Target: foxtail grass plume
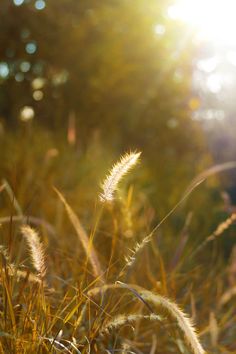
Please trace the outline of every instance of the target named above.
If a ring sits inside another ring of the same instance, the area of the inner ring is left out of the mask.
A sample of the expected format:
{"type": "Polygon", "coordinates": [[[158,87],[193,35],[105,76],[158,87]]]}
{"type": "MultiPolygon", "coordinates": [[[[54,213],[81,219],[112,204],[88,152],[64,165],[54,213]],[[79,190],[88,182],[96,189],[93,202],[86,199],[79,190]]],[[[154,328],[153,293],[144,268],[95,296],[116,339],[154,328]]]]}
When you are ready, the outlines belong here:
{"type": "Polygon", "coordinates": [[[43,279],[45,277],[46,273],[46,265],[44,249],[39,237],[38,233],[28,225],[24,225],[23,227],[22,225],[21,231],[27,242],[29,249],[31,260],[34,267],[38,274],[39,278],[43,279]]]}
{"type": "MultiPolygon", "coordinates": [[[[205,351],[202,346],[197,336],[196,331],[191,321],[187,315],[182,311],[176,303],[165,297],[145,289],[137,285],[133,284],[128,284],[118,281],[114,284],[106,284],[100,287],[96,287],[89,290],[88,295],[93,297],[99,293],[103,293],[109,290],[117,290],[117,288],[122,288],[131,291],[138,299],[142,301],[144,305],[148,308],[151,313],[149,316],[149,320],[157,320],[161,321],[165,318],[161,316],[163,315],[156,314],[150,304],[154,305],[158,309],[162,310],[168,315],[175,319],[180,330],[183,332],[186,343],[192,350],[192,354],[205,354],[205,351]]],[[[114,329],[119,326],[125,324],[125,322],[130,322],[134,321],[138,319],[135,314],[131,315],[121,315],[110,321],[106,323],[100,332],[106,332],[106,330],[114,329]]],[[[142,318],[148,319],[148,316],[142,318]]]]}
{"type": "Polygon", "coordinates": [[[191,348],[194,354],[204,354],[205,352],[198,339],[195,329],[188,316],[179,308],[177,304],[164,297],[160,295],[154,294],[153,292],[145,290],[141,290],[140,295],[143,299],[163,308],[174,318],[177,320],[178,327],[182,330],[186,341],[191,348]]]}
{"type": "Polygon", "coordinates": [[[194,327],[187,315],[180,309],[176,303],[165,297],[154,293],[139,286],[132,284],[133,285],[123,283],[118,280],[117,285],[129,290],[140,299],[145,303],[151,303],[155,305],[160,308],[164,309],[169,315],[176,319],[179,328],[180,328],[184,335],[186,342],[192,350],[192,354],[204,354],[205,352],[199,341],[194,327]]]}
{"type": "Polygon", "coordinates": [[[139,314],[133,313],[135,314],[121,314],[109,321],[101,328],[100,334],[108,333],[113,330],[117,330],[124,325],[131,323],[138,322],[136,321],[143,320],[156,321],[160,322],[164,319],[160,316],[155,314],[151,314],[147,315],[139,314]]]}
{"type": "Polygon", "coordinates": [[[141,152],[129,152],[131,153],[127,153],[121,157],[119,161],[113,166],[102,185],[102,192],[100,195],[100,200],[103,202],[111,202],[114,198],[114,193],[117,189],[119,183],[124,176],[132,167],[136,165],[141,154],[141,152]]]}
{"type": "Polygon", "coordinates": [[[25,279],[27,278],[29,282],[40,283],[40,281],[39,277],[33,274],[30,274],[26,272],[28,271],[18,269],[15,264],[10,262],[10,256],[8,250],[8,249],[1,245],[0,246],[0,254],[4,259],[6,264],[6,268],[9,276],[15,276],[19,279],[21,278],[25,279]]]}

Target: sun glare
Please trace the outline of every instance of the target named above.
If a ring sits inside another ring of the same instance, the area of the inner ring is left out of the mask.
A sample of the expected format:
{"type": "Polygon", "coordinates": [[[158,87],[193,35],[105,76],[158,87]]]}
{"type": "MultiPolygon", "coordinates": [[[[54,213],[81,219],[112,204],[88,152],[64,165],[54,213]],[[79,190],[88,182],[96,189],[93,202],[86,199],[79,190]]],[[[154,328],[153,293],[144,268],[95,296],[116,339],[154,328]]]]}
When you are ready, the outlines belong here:
{"type": "Polygon", "coordinates": [[[236,46],[236,23],[235,19],[236,7],[236,0],[179,0],[177,3],[169,7],[168,12],[169,17],[186,22],[187,23],[196,29],[200,39],[213,42],[216,44],[223,45],[236,46]]]}

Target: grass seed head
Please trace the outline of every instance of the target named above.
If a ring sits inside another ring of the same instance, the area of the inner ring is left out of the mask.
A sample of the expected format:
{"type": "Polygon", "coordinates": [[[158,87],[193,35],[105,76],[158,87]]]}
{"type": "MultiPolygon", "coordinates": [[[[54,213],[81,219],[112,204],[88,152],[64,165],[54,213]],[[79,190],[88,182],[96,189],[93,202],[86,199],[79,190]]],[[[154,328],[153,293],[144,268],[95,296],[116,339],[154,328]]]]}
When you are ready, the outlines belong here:
{"type": "Polygon", "coordinates": [[[117,189],[119,183],[123,177],[127,174],[130,169],[136,165],[138,161],[141,154],[141,152],[129,152],[131,153],[127,153],[121,157],[119,161],[113,166],[102,185],[102,191],[100,195],[100,201],[103,202],[109,202],[113,201],[114,197],[114,193],[117,189]]]}
{"type": "Polygon", "coordinates": [[[46,265],[45,254],[44,249],[39,237],[38,233],[28,225],[24,225],[23,227],[22,225],[21,231],[27,242],[29,250],[32,263],[40,278],[42,279],[45,277],[46,273],[46,265]]]}

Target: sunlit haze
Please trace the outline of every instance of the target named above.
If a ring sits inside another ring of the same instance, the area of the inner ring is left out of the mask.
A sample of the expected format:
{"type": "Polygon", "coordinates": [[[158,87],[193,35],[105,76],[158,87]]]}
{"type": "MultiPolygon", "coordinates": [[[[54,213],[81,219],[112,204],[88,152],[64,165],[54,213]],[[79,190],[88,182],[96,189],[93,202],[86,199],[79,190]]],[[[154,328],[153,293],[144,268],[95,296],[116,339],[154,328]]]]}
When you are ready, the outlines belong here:
{"type": "Polygon", "coordinates": [[[219,1],[212,0],[181,0],[169,7],[168,12],[169,17],[186,22],[196,29],[199,38],[203,40],[210,41],[220,45],[228,45],[232,46],[236,45],[236,23],[235,19],[236,7],[236,0],[217,0],[219,1]]]}

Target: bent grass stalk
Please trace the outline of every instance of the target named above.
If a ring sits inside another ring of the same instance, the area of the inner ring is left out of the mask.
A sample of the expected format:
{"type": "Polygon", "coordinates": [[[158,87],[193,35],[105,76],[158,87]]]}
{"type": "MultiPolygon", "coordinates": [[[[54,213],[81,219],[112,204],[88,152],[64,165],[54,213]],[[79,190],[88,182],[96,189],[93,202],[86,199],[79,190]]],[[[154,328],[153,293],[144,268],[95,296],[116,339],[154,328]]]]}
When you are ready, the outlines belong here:
{"type": "Polygon", "coordinates": [[[60,199],[64,205],[69,218],[72,224],[73,225],[78,237],[91,264],[93,269],[94,276],[103,280],[103,274],[101,266],[99,261],[97,255],[96,251],[92,243],[92,241],[88,236],[79,219],[67,202],[62,194],[54,187],[54,189],[60,199]]]}
{"type": "Polygon", "coordinates": [[[199,341],[194,327],[190,320],[184,312],[180,309],[176,303],[160,295],[158,295],[152,292],[142,288],[136,285],[129,285],[121,282],[117,282],[120,286],[125,288],[129,290],[134,294],[137,292],[142,299],[142,300],[162,308],[166,310],[170,316],[176,319],[179,328],[180,328],[184,335],[186,342],[191,348],[194,354],[204,354],[205,352],[199,341]]]}
{"type": "Polygon", "coordinates": [[[224,171],[229,170],[236,168],[236,161],[231,161],[224,163],[215,165],[205,170],[196,176],[189,185],[185,191],[184,195],[186,193],[192,189],[194,185],[201,183],[211,176],[224,171]]]}
{"type": "MultiPolygon", "coordinates": [[[[178,326],[183,333],[187,345],[191,347],[193,354],[204,354],[205,352],[198,339],[195,328],[186,314],[180,309],[176,303],[163,296],[156,294],[137,285],[127,284],[118,281],[114,284],[107,284],[103,286],[94,288],[89,290],[88,293],[89,296],[94,296],[101,292],[102,293],[108,290],[117,290],[118,288],[122,288],[130,291],[141,301],[146,305],[150,303],[161,309],[165,310],[171,317],[176,319],[178,326]]],[[[131,321],[134,320],[132,313],[131,315],[126,315],[121,315],[110,321],[103,327],[102,332],[103,332],[107,329],[114,328],[125,323],[126,319],[128,320],[129,316],[131,321]]],[[[155,313],[149,305],[147,310],[151,310],[151,315],[158,316],[160,322],[163,318],[155,313]]]]}

